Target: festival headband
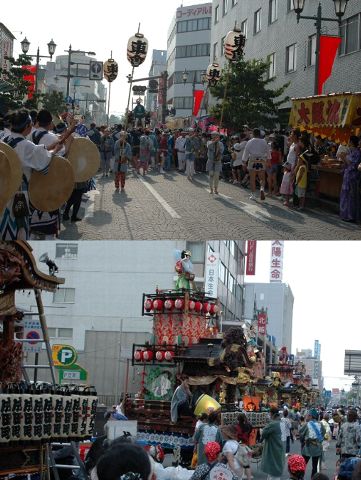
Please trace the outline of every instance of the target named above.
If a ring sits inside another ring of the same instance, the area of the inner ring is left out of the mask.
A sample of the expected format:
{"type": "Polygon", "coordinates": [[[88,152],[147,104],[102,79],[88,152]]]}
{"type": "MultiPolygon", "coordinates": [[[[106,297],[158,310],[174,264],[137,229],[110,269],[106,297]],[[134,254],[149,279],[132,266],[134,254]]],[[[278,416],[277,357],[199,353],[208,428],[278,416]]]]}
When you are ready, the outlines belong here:
{"type": "Polygon", "coordinates": [[[138,473],[132,472],[128,472],[124,474],[122,474],[119,478],[119,480],[141,480],[141,474],[137,472],[138,473]]]}
{"type": "Polygon", "coordinates": [[[288,458],[288,467],[291,472],[304,472],[306,469],[306,463],[304,459],[301,455],[293,454],[295,455],[290,455],[288,458]]]}
{"type": "Polygon", "coordinates": [[[24,120],[24,122],[12,129],[15,132],[19,132],[23,131],[26,127],[32,123],[32,119],[30,115],[24,120]]]}
{"type": "Polygon", "coordinates": [[[209,461],[214,461],[217,457],[221,450],[220,446],[218,442],[209,442],[205,445],[204,452],[206,456],[209,461]]]}

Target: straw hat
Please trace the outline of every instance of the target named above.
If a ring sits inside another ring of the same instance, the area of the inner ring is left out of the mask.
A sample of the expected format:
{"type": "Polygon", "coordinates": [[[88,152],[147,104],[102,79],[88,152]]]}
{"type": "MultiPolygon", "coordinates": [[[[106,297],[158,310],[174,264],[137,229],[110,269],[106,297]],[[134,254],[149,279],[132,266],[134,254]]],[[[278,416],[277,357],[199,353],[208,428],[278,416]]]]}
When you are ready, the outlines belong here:
{"type": "Polygon", "coordinates": [[[61,207],[69,198],[74,188],[74,171],[69,161],[61,156],[54,156],[50,163],[48,172],[45,176],[42,172],[33,171],[30,178],[29,187],[29,197],[33,206],[40,211],[49,212],[53,211],[61,207]]]}
{"type": "Polygon", "coordinates": [[[15,150],[5,143],[0,142],[0,214],[2,214],[8,202],[18,190],[21,184],[22,178],[22,167],[21,162],[15,150]]]}
{"type": "Polygon", "coordinates": [[[96,174],[100,165],[100,154],[97,146],[92,141],[87,138],[73,138],[67,157],[74,170],[75,182],[83,182],[88,180],[96,174]]]}

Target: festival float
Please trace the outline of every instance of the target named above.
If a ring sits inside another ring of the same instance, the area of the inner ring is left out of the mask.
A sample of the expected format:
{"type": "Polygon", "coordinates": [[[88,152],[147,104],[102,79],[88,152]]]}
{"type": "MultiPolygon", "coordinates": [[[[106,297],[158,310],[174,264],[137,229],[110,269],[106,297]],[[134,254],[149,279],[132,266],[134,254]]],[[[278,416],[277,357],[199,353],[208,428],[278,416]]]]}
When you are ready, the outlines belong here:
{"type": "Polygon", "coordinates": [[[45,475],[49,468],[49,462],[52,457],[52,442],[78,442],[92,438],[97,401],[96,393],[93,388],[70,385],[58,385],[55,381],[45,317],[41,296],[42,291],[54,292],[65,280],[55,276],[54,269],[49,276],[38,270],[30,245],[22,240],[12,242],[0,242],[0,389],[0,477],[13,474],[20,475],[39,473],[41,478],[45,475]],[[34,291],[38,311],[37,319],[43,338],[30,332],[24,333],[25,316],[23,311],[17,308],[15,302],[15,293],[20,290],[34,291]],[[35,356],[34,366],[24,362],[25,352],[24,344],[40,342],[45,344],[49,360],[49,365],[39,365],[35,356]],[[37,368],[48,368],[51,374],[52,382],[37,382],[37,368]],[[29,380],[29,368],[34,370],[34,380],[29,380]]]}

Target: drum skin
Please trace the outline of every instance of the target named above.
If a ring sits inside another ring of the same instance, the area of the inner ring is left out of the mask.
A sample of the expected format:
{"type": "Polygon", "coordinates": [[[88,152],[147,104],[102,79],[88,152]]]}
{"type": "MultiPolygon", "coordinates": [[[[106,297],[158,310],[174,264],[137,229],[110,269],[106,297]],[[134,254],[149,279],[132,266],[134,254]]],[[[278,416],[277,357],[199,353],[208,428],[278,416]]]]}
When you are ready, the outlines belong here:
{"type": "Polygon", "coordinates": [[[72,140],[67,157],[74,170],[75,182],[83,182],[88,180],[96,174],[100,166],[100,153],[98,147],[90,140],[87,138],[77,137],[72,140]]]}

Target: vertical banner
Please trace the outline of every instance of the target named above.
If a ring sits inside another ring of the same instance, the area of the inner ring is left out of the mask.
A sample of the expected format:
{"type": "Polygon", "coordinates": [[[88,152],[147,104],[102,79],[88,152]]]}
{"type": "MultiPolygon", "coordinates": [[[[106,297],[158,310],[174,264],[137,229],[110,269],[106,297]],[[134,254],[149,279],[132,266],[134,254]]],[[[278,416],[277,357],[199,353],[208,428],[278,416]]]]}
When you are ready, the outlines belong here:
{"type": "Polygon", "coordinates": [[[199,112],[204,94],[205,92],[202,90],[196,90],[194,91],[193,106],[193,116],[197,116],[199,112]]]}
{"type": "Polygon", "coordinates": [[[320,40],[319,62],[318,83],[318,95],[322,95],[323,86],[327,79],[330,77],[337,51],[342,39],[338,36],[331,36],[321,35],[320,40]]]}
{"type": "Polygon", "coordinates": [[[28,89],[28,99],[32,99],[35,91],[35,83],[36,71],[37,67],[35,66],[29,65],[27,66],[22,66],[22,69],[26,71],[26,73],[24,73],[23,79],[28,82],[29,82],[28,89]]]}
{"type": "Polygon", "coordinates": [[[212,298],[217,298],[218,290],[218,274],[219,252],[212,252],[207,254],[206,264],[205,281],[205,291],[208,296],[212,298]]]}
{"type": "Polygon", "coordinates": [[[267,313],[266,311],[262,311],[258,313],[257,321],[258,331],[258,335],[266,335],[267,329],[267,313]]]}
{"type": "Polygon", "coordinates": [[[272,241],[271,246],[271,250],[270,273],[270,282],[282,282],[283,270],[283,261],[284,241],[272,241]]]}
{"type": "Polygon", "coordinates": [[[257,241],[255,240],[248,240],[247,243],[247,252],[246,271],[246,275],[255,275],[256,271],[256,259],[257,241]]]}

